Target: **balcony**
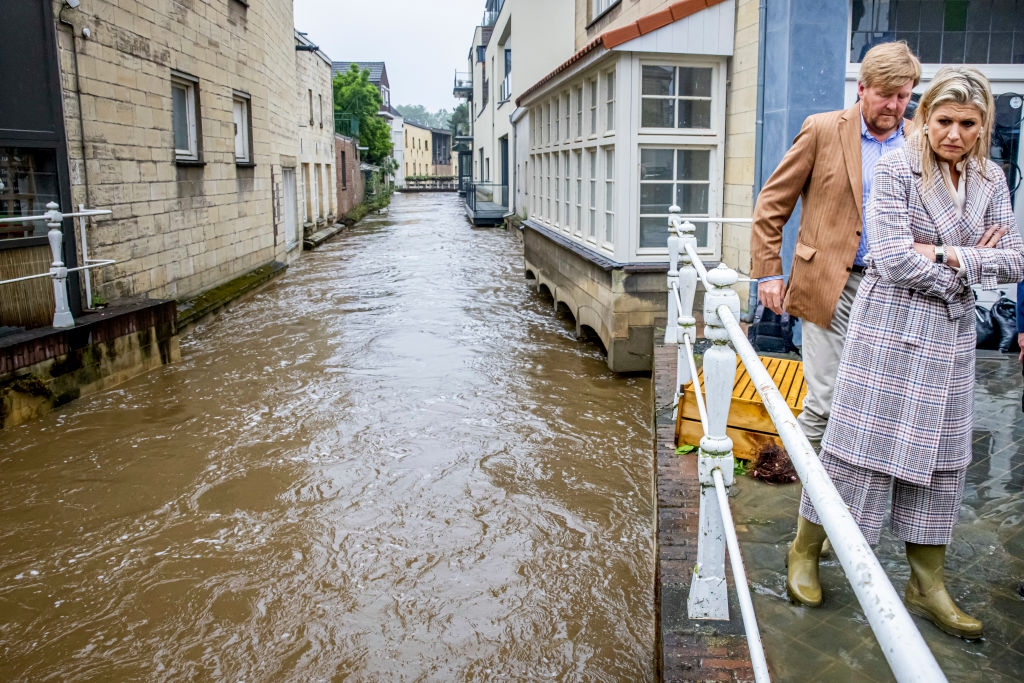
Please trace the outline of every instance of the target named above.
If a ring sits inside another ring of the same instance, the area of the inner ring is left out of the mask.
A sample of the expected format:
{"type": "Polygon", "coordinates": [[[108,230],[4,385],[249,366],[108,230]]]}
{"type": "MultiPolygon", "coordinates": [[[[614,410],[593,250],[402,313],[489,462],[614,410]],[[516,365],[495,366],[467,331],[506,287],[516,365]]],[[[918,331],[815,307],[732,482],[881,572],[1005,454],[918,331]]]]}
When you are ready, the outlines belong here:
{"type": "Polygon", "coordinates": [[[459,72],[456,71],[454,77],[453,96],[457,98],[464,98],[468,100],[472,100],[473,92],[473,82],[471,73],[459,72]]]}
{"type": "Polygon", "coordinates": [[[461,183],[465,189],[466,213],[471,223],[475,226],[492,226],[500,224],[508,212],[509,196],[509,185],[467,182],[461,183]]]}
{"type": "Polygon", "coordinates": [[[348,113],[335,113],[335,132],[341,135],[353,138],[359,138],[359,122],[355,115],[348,113]]]}
{"type": "Polygon", "coordinates": [[[507,101],[511,98],[511,74],[507,73],[504,77],[501,84],[499,102],[503,103],[507,101]]]}

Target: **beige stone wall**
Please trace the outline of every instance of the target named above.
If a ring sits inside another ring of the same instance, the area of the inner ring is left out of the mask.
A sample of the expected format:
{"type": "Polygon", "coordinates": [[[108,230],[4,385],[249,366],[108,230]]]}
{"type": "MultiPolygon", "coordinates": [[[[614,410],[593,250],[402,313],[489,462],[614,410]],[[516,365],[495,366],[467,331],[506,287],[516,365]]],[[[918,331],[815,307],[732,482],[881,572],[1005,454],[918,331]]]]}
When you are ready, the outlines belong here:
{"type": "Polygon", "coordinates": [[[591,25],[592,21],[591,10],[592,0],[575,0],[575,50],[580,49],[606,31],[617,28],[674,4],[678,0],[620,0],[619,4],[613,8],[591,25]]]}
{"type": "Polygon", "coordinates": [[[364,197],[364,178],[360,168],[360,157],[356,140],[345,136],[335,135],[335,165],[338,175],[336,187],[336,202],[338,216],[342,217],[363,201],[364,197]]]}
{"type": "MultiPolygon", "coordinates": [[[[723,212],[725,216],[749,218],[753,210],[752,186],[754,181],[755,157],[756,92],[758,65],[758,0],[736,0],[736,32],[733,58],[729,61],[727,93],[723,212]]],[[[722,250],[722,261],[746,274],[750,269],[750,225],[727,225],[723,227],[722,250]]],[[[748,288],[737,288],[745,302],[748,288]]]]}
{"type": "MultiPolygon", "coordinates": [[[[281,162],[294,167],[299,149],[295,121],[295,62],[291,0],[267,0],[246,6],[236,0],[209,2],[170,0],[117,1],[91,0],[61,14],[74,28],[57,23],[73,202],[114,211],[112,217],[95,220],[89,232],[90,256],[119,260],[93,275],[99,291],[108,299],[131,295],[184,299],[271,261],[286,259],[280,205],[281,162]],[[177,164],[172,129],[172,69],[199,79],[202,166],[177,164]],[[253,166],[235,165],[232,94],[236,89],[251,96],[253,166]]],[[[62,0],[52,0],[56,16],[64,6],[62,0]]]]}
{"type": "Polygon", "coordinates": [[[432,174],[432,136],[430,131],[405,121],[403,126],[404,130],[404,176],[419,176],[432,174]]]}
{"type": "Polygon", "coordinates": [[[336,178],[333,107],[333,91],[330,62],[323,59],[315,52],[295,51],[296,97],[301,106],[297,110],[294,124],[299,133],[299,162],[303,171],[298,174],[300,214],[305,223],[315,224],[318,228],[334,221],[337,212],[336,201],[338,183],[336,178]],[[309,188],[305,187],[307,171],[309,178],[309,188]]]}

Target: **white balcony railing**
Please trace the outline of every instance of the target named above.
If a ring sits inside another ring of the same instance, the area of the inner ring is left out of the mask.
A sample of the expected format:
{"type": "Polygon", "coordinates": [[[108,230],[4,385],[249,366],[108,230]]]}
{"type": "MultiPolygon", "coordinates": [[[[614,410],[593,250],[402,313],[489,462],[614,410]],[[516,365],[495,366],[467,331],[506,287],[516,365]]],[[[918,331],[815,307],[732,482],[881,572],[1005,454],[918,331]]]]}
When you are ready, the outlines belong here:
{"type": "MultiPolygon", "coordinates": [[[[739,325],[739,297],[731,287],[740,280],[736,271],[722,264],[708,271],[698,256],[694,225],[680,216],[680,207],[672,206],[669,218],[668,316],[664,343],[678,345],[675,403],[677,412],[683,386],[692,380],[704,434],[699,443],[698,475],[700,487],[698,555],[688,598],[688,614],[691,619],[725,620],[729,619],[724,557],[727,546],[756,681],[768,681],[768,672],[726,493],[733,480],[733,442],[725,433],[737,367],[737,354],[756,388],[799,475],[897,681],[945,681],[945,677],[896,592],[785,401],[739,325]],[[704,389],[701,393],[692,346],[697,339],[693,305],[698,277],[705,287],[703,311],[705,337],[713,342],[703,356],[704,389]]],[[[701,218],[710,223],[750,223],[750,219],[701,218]]]]}

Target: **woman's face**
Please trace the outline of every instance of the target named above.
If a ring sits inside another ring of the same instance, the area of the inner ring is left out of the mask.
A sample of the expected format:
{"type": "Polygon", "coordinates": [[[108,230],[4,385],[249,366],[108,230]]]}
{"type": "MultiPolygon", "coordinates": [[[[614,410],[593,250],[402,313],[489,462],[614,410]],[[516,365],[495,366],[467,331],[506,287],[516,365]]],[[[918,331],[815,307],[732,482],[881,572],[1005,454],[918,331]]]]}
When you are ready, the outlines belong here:
{"type": "Polygon", "coordinates": [[[936,107],[929,117],[927,123],[927,137],[934,153],[941,160],[953,164],[958,162],[973,149],[982,131],[982,114],[974,104],[965,105],[947,103],[936,107]]]}

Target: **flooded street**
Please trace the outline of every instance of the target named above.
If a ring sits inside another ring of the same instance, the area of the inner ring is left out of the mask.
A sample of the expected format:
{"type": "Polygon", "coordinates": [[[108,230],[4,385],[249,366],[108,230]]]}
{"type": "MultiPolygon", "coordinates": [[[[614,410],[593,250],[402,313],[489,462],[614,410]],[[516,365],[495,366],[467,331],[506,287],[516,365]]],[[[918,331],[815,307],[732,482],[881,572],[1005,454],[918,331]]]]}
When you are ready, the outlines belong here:
{"type": "Polygon", "coordinates": [[[597,348],[582,342],[523,281],[520,243],[504,230],[472,230],[454,194],[396,195],[389,216],[372,217],[292,265],[284,277],[181,339],[182,361],[105,392],[79,400],[46,417],[0,434],[0,680],[294,680],[650,680],[653,676],[653,505],[649,378],[614,376],[597,348]]]}

